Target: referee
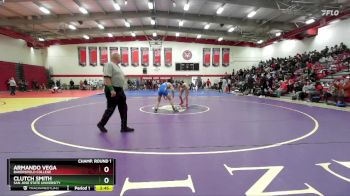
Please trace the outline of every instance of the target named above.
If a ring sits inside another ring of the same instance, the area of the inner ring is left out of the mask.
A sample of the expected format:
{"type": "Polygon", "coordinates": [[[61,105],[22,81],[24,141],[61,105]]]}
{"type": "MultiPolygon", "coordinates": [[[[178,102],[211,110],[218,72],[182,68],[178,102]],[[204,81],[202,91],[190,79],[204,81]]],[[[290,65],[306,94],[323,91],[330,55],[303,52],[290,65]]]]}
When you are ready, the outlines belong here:
{"type": "Polygon", "coordinates": [[[125,81],[124,74],[118,65],[121,62],[119,54],[112,54],[111,58],[111,62],[107,63],[104,67],[103,70],[105,89],[105,95],[107,99],[107,108],[104,113],[101,120],[97,125],[101,132],[107,132],[105,126],[110,118],[114,112],[117,105],[120,114],[121,122],[121,132],[131,132],[135,129],[127,127],[127,110],[126,97],[123,88],[125,81]]]}

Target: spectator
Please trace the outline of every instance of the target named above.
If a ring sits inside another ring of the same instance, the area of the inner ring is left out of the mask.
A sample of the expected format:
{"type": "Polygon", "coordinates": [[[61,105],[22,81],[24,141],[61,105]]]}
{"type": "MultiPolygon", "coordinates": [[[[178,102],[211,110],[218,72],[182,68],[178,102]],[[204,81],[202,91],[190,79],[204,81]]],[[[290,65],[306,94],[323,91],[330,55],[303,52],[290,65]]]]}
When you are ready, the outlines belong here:
{"type": "Polygon", "coordinates": [[[56,86],[59,88],[61,88],[61,84],[60,80],[56,80],[56,86]]]}
{"type": "Polygon", "coordinates": [[[222,81],[222,91],[223,93],[227,92],[228,82],[227,84],[227,80],[225,77],[222,81]]]}
{"type": "Polygon", "coordinates": [[[227,83],[228,89],[228,93],[231,93],[232,83],[231,79],[229,78],[228,77],[227,83]]]}
{"type": "Polygon", "coordinates": [[[209,89],[211,86],[211,82],[209,78],[208,77],[206,84],[207,88],[209,89]]]}
{"type": "Polygon", "coordinates": [[[71,78],[70,83],[70,89],[74,89],[74,82],[71,78]]]}
{"type": "Polygon", "coordinates": [[[218,87],[220,93],[222,90],[223,82],[221,78],[218,84],[218,87]]]}
{"type": "Polygon", "coordinates": [[[29,81],[25,80],[23,82],[24,91],[27,92],[28,90],[28,82],[29,81]]]}
{"type": "Polygon", "coordinates": [[[350,98],[350,75],[348,76],[347,76],[344,82],[343,88],[344,92],[344,97],[348,99],[350,98]]]}
{"type": "Polygon", "coordinates": [[[40,90],[46,90],[47,89],[45,83],[42,83],[40,86],[40,90]]]}
{"type": "Polygon", "coordinates": [[[15,93],[17,85],[16,82],[13,77],[11,77],[8,82],[10,89],[10,95],[14,95],[13,96],[17,93],[16,92],[15,93]]]}
{"type": "Polygon", "coordinates": [[[326,104],[328,104],[328,100],[331,98],[333,98],[334,102],[337,102],[337,99],[338,91],[335,85],[333,84],[335,83],[331,83],[328,88],[326,92],[324,94],[324,99],[326,104]]]}
{"type": "Polygon", "coordinates": [[[283,95],[288,92],[288,88],[287,81],[282,81],[281,79],[280,84],[280,86],[276,91],[277,96],[279,97],[283,95]]]}
{"type": "Polygon", "coordinates": [[[138,78],[136,81],[136,89],[139,90],[140,88],[140,82],[138,78]]]}

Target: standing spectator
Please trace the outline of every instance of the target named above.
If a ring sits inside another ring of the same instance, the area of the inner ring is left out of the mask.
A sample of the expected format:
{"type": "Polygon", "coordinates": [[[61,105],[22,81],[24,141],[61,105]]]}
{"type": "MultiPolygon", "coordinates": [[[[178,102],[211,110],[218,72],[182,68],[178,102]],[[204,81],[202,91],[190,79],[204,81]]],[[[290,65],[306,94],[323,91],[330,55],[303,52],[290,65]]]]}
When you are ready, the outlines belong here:
{"type": "Polygon", "coordinates": [[[232,79],[228,78],[227,83],[228,89],[228,93],[232,92],[231,91],[232,83],[231,85],[231,80],[232,79]]]}
{"type": "Polygon", "coordinates": [[[211,87],[211,82],[209,78],[208,77],[206,84],[208,89],[211,87]]]}
{"type": "Polygon", "coordinates": [[[260,81],[260,85],[261,93],[262,96],[266,96],[266,93],[268,89],[268,85],[266,84],[268,84],[266,76],[266,74],[265,74],[261,77],[260,81]]]}
{"type": "Polygon", "coordinates": [[[17,86],[16,82],[13,77],[11,77],[8,82],[8,83],[10,87],[10,95],[15,95],[16,87],[17,86]]]}
{"type": "Polygon", "coordinates": [[[71,78],[70,83],[70,89],[74,89],[74,82],[71,78]]]}
{"type": "Polygon", "coordinates": [[[218,84],[220,85],[218,85],[219,91],[220,93],[222,90],[223,82],[221,78],[218,84]]]}
{"type": "Polygon", "coordinates": [[[202,80],[199,76],[197,80],[198,80],[198,88],[201,89],[203,84],[202,85],[202,80]]]}
{"type": "Polygon", "coordinates": [[[57,80],[56,82],[56,86],[59,88],[61,88],[61,84],[60,80],[57,80]]]}
{"type": "Polygon", "coordinates": [[[222,85],[222,89],[223,93],[227,92],[227,85],[228,87],[227,79],[225,78],[221,81],[223,82],[222,85]]]}
{"type": "Polygon", "coordinates": [[[155,90],[157,89],[157,82],[154,80],[153,79],[151,83],[152,85],[152,89],[155,90]]]}
{"type": "Polygon", "coordinates": [[[136,89],[139,90],[140,88],[140,83],[139,79],[136,79],[136,89]]]}

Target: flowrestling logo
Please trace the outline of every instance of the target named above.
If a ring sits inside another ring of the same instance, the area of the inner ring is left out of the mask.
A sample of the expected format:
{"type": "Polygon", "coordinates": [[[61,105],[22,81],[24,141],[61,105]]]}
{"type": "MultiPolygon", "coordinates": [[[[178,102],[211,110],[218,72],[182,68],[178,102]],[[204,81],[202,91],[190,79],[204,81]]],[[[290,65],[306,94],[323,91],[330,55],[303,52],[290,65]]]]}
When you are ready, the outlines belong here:
{"type": "Polygon", "coordinates": [[[322,16],[338,16],[340,12],[338,11],[340,10],[321,10],[322,14],[322,16]]]}

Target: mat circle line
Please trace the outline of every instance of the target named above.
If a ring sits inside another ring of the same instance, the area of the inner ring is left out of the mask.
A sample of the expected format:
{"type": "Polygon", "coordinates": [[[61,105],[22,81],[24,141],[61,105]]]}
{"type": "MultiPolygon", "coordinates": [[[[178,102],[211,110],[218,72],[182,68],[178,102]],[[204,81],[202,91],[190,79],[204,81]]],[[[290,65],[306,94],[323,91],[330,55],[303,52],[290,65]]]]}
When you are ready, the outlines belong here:
{"type": "Polygon", "coordinates": [[[304,139],[316,133],[319,127],[319,122],[312,116],[308,114],[298,110],[282,106],[271,104],[263,103],[248,101],[235,101],[238,102],[244,102],[258,104],[266,105],[270,106],[284,109],[302,114],[310,119],[314,122],[314,126],[312,130],[306,134],[302,136],[290,140],[279,142],[274,144],[270,144],[262,146],[252,147],[237,149],[226,150],[204,151],[198,151],[190,152],[192,151],[182,152],[157,152],[145,151],[147,152],[142,151],[122,150],[118,150],[101,148],[85,146],[63,142],[49,137],[44,135],[37,130],[35,124],[42,118],[48,115],[65,110],[83,106],[94,105],[94,104],[105,103],[103,102],[97,102],[91,103],[72,106],[59,109],[43,114],[32,121],[31,126],[33,133],[45,140],[58,144],[71,147],[87,150],[107,152],[114,153],[125,154],[148,155],[200,155],[221,154],[252,151],[267,149],[272,148],[279,147],[283,145],[290,144],[304,139]]]}
{"type": "Polygon", "coordinates": [[[187,113],[182,113],[184,112],[178,113],[158,113],[160,112],[156,113],[147,111],[144,110],[144,108],[152,106],[155,106],[153,105],[149,105],[143,106],[139,108],[140,111],[145,113],[159,115],[191,115],[204,113],[209,111],[211,109],[207,106],[195,104],[192,104],[192,106],[198,106],[206,108],[206,110],[202,111],[187,113]]]}

